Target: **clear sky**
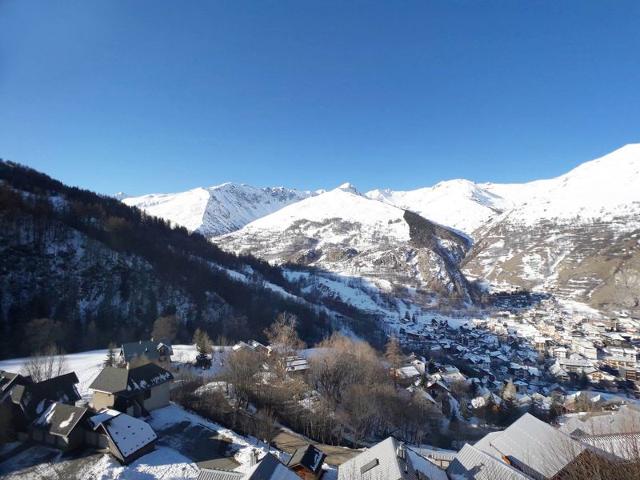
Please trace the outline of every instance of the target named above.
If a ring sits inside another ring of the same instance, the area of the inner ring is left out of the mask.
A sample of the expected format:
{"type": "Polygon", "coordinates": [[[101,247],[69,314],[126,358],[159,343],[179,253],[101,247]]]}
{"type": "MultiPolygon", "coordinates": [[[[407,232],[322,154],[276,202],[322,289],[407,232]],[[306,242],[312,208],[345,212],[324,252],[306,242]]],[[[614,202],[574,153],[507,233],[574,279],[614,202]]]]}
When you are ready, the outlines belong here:
{"type": "Polygon", "coordinates": [[[308,188],[330,188],[349,180],[362,190],[378,187],[409,189],[461,177],[477,181],[519,181],[559,175],[584,161],[640,139],[640,1],[534,0],[308,1],[214,1],[106,0],[50,1],[0,0],[0,157],[30,165],[64,181],[106,193],[122,191],[132,194],[177,191],[229,181],[308,188]]]}

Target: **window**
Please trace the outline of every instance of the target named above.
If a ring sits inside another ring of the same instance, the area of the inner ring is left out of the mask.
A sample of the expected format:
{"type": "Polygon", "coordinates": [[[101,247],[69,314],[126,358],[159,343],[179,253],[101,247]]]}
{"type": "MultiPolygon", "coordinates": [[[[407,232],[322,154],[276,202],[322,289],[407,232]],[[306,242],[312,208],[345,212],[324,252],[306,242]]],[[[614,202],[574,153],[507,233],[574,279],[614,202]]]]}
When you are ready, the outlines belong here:
{"type": "Polygon", "coordinates": [[[367,463],[361,467],[361,475],[369,471],[375,467],[379,464],[379,460],[377,458],[367,463]]]}

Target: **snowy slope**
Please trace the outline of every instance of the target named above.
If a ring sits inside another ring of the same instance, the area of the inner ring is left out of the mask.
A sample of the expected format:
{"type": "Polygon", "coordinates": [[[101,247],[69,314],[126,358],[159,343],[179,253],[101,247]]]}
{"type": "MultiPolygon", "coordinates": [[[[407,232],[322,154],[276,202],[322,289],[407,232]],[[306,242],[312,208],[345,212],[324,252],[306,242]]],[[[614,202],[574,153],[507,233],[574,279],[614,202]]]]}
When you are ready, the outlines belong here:
{"type": "Polygon", "coordinates": [[[512,198],[518,205],[473,232],[475,246],[465,260],[465,270],[470,276],[487,280],[496,285],[514,285],[551,294],[556,297],[584,302],[599,310],[617,310],[640,311],[640,187],[640,145],[628,145],[601,158],[588,162],[557,178],[518,185],[485,185],[484,187],[497,194],[512,198]]]}
{"type": "Polygon", "coordinates": [[[432,187],[427,187],[409,191],[375,190],[366,193],[367,197],[411,210],[432,221],[469,233],[484,224],[494,216],[513,206],[511,202],[500,196],[485,189],[481,186],[467,180],[454,180],[441,182],[432,187]]]}
{"type": "Polygon", "coordinates": [[[615,217],[628,216],[637,217],[640,212],[640,144],[629,144],[605,156],[585,163],[559,177],[519,184],[475,183],[465,180],[454,180],[441,182],[434,186],[408,191],[374,190],[366,193],[367,197],[411,210],[435,222],[458,229],[471,234],[477,229],[501,218],[501,214],[513,223],[532,225],[543,220],[549,220],[591,222],[595,220],[608,221],[615,217]]]}
{"type": "Polygon", "coordinates": [[[524,184],[483,184],[482,187],[493,194],[507,198],[514,204],[514,210],[508,214],[510,221],[531,225],[544,219],[577,220],[582,222],[595,220],[609,221],[615,217],[627,216],[636,217],[640,212],[640,144],[629,144],[605,156],[582,164],[566,174],[552,179],[535,181],[524,184]]]}
{"type": "Polygon", "coordinates": [[[327,235],[326,222],[339,218],[341,222],[361,224],[360,237],[354,240],[354,244],[361,245],[381,236],[401,241],[409,241],[409,227],[403,219],[404,211],[398,207],[369,199],[358,194],[354,187],[348,182],[336,188],[317,196],[311,197],[284,208],[272,214],[254,221],[243,229],[243,234],[271,231],[275,233],[290,228],[295,228],[302,221],[309,222],[308,233],[317,236],[321,244],[344,240],[351,234],[347,230],[341,231],[334,231],[331,235],[327,235]]]}
{"type": "Polygon", "coordinates": [[[205,188],[196,188],[185,192],[166,194],[151,194],[138,197],[123,198],[123,202],[128,205],[137,207],[152,215],[168,220],[177,225],[183,226],[191,231],[198,231],[206,236],[211,237],[237,230],[253,220],[269,214],[285,206],[311,196],[312,192],[287,189],[282,187],[268,188],[258,188],[243,184],[225,183],[221,185],[205,188]]]}
{"type": "Polygon", "coordinates": [[[401,208],[363,196],[351,184],[344,184],[337,188],[293,204],[249,224],[240,230],[217,238],[216,242],[225,249],[240,253],[251,253],[274,263],[282,264],[289,262],[317,267],[348,276],[370,278],[378,284],[410,286],[447,295],[454,294],[460,298],[468,299],[468,287],[457,266],[469,245],[468,240],[452,231],[433,224],[419,217],[411,217],[401,208]]]}

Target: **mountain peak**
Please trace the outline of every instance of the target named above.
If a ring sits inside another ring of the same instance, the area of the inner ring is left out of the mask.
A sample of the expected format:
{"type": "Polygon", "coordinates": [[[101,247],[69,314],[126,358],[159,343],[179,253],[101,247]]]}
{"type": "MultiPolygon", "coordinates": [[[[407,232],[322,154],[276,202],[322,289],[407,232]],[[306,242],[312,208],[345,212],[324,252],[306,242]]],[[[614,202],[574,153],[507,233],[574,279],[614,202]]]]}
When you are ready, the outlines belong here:
{"type": "Polygon", "coordinates": [[[360,193],[353,184],[349,182],[345,182],[336,188],[336,190],[340,190],[358,195],[360,195],[360,193]]]}

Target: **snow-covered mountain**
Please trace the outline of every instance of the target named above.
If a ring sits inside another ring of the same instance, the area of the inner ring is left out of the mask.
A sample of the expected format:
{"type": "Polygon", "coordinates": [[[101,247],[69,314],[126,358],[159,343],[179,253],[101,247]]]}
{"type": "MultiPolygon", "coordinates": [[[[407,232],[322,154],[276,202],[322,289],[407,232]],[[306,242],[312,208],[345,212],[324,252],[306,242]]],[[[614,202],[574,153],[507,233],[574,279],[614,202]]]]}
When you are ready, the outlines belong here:
{"type": "Polygon", "coordinates": [[[553,295],[585,302],[599,309],[621,309],[640,310],[640,145],[628,145],[601,158],[588,162],[557,178],[518,185],[488,185],[489,189],[495,194],[511,198],[516,206],[495,217],[472,233],[476,244],[465,260],[465,270],[469,275],[486,279],[496,285],[509,284],[546,292],[553,295]]]}
{"type": "Polygon", "coordinates": [[[365,277],[384,285],[412,287],[467,300],[471,296],[470,287],[458,268],[471,242],[464,236],[389,204],[363,196],[349,183],[332,190],[300,201],[253,222],[239,230],[216,239],[217,244],[238,253],[251,253],[275,263],[283,264],[288,262],[313,266],[349,277],[365,277]]]}
{"type": "Polygon", "coordinates": [[[206,188],[199,187],[185,192],[166,194],[152,194],[122,199],[125,204],[137,207],[152,215],[159,217],[186,228],[190,231],[197,231],[208,237],[212,237],[231,232],[240,228],[254,220],[269,214],[285,206],[311,196],[314,192],[287,189],[283,187],[259,188],[243,184],[225,183],[224,184],[206,188]]]}
{"type": "Polygon", "coordinates": [[[367,197],[375,199],[413,211],[430,220],[461,230],[470,235],[477,229],[503,217],[514,223],[533,225],[543,220],[583,222],[609,221],[616,217],[637,215],[640,211],[640,144],[629,144],[605,156],[585,163],[565,174],[555,178],[518,184],[476,183],[460,179],[440,182],[434,186],[408,191],[374,190],[366,193],[367,197]]]}
{"type": "Polygon", "coordinates": [[[476,183],[466,180],[451,180],[410,191],[376,190],[361,194],[349,183],[328,192],[304,192],[282,189],[264,189],[232,184],[168,195],[152,195],[124,200],[129,204],[211,237],[224,235],[216,241],[226,248],[239,252],[250,252],[276,263],[292,262],[315,266],[345,275],[388,281],[392,285],[462,292],[457,270],[461,264],[469,278],[487,280],[495,286],[519,286],[589,303],[598,308],[640,308],[640,265],[638,237],[640,216],[640,144],[630,144],[598,159],[587,162],[559,177],[518,184],[476,183]],[[454,249],[435,233],[433,243],[444,247],[444,252],[416,246],[412,240],[405,210],[416,213],[431,226],[456,237],[454,249]],[[469,250],[468,238],[473,239],[473,248],[469,250]]]}
{"type": "Polygon", "coordinates": [[[397,191],[376,189],[366,193],[367,198],[374,199],[412,211],[435,222],[469,233],[483,225],[490,219],[513,206],[512,202],[470,181],[459,179],[441,182],[432,187],[427,187],[409,191],[397,191]]]}

